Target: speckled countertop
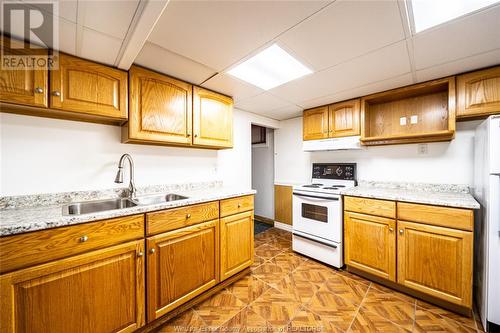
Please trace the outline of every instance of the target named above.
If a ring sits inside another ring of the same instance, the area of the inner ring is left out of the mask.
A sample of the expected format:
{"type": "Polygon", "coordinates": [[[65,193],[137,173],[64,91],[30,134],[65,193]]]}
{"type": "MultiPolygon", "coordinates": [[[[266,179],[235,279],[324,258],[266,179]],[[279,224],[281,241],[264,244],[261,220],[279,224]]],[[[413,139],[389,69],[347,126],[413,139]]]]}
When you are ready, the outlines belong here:
{"type": "Polygon", "coordinates": [[[381,199],[444,206],[473,209],[479,209],[480,205],[472,196],[469,189],[466,185],[440,184],[410,183],[377,182],[369,181],[359,181],[358,186],[341,191],[341,195],[381,199]]]}
{"type": "MultiPolygon", "coordinates": [[[[20,207],[0,210],[0,236],[12,235],[27,232],[77,224],[93,221],[148,212],[158,210],[189,205],[245,195],[256,194],[255,190],[217,186],[213,186],[205,188],[194,188],[185,187],[168,193],[174,193],[189,197],[186,199],[151,205],[142,205],[128,208],[112,210],[87,214],[67,216],[62,216],[62,204],[48,205],[46,199],[44,205],[39,205],[33,204],[29,206],[24,204],[20,207]]],[[[13,207],[12,200],[9,207],[13,207]]]]}

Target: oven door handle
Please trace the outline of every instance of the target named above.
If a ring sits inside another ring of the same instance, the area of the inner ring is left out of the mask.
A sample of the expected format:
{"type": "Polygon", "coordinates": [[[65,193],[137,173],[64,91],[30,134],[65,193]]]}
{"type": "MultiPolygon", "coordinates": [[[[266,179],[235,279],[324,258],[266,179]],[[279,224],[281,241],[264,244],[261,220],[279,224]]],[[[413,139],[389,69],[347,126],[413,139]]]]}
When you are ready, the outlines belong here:
{"type": "Polygon", "coordinates": [[[334,201],[338,201],[340,199],[336,197],[327,197],[319,196],[304,194],[293,192],[293,195],[302,197],[315,198],[330,200],[334,201]]]}
{"type": "Polygon", "coordinates": [[[331,244],[314,239],[295,233],[291,233],[295,236],[309,240],[316,242],[329,247],[336,248],[337,248],[337,245],[331,244]]]}

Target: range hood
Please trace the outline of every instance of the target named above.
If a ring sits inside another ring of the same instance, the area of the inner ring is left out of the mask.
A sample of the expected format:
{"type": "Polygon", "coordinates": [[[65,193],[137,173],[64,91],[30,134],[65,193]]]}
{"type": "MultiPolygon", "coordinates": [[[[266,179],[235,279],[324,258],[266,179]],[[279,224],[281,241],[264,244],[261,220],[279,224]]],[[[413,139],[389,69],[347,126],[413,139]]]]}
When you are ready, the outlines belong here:
{"type": "Polygon", "coordinates": [[[311,140],[303,141],[303,150],[311,152],[314,151],[321,151],[344,150],[350,150],[363,149],[360,143],[360,136],[348,136],[350,137],[334,138],[325,139],[317,140],[311,140]]]}

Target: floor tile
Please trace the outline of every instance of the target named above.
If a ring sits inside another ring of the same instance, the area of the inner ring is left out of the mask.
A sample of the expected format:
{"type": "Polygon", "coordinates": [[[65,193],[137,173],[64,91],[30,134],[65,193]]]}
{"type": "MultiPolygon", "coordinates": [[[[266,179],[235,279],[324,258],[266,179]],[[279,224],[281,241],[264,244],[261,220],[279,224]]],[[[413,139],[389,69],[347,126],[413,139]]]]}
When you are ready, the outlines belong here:
{"type": "Polygon", "coordinates": [[[392,294],[383,292],[374,288],[370,288],[362,304],[363,309],[376,314],[402,327],[411,331],[413,329],[413,325],[415,318],[415,303],[406,302],[392,294]]]}
{"type": "Polygon", "coordinates": [[[421,308],[425,310],[430,311],[439,315],[456,321],[463,325],[471,328],[476,329],[476,323],[473,317],[469,317],[463,316],[447,310],[426,302],[417,299],[417,307],[421,308]]]}
{"type": "Polygon", "coordinates": [[[328,269],[316,266],[312,267],[307,263],[303,263],[305,264],[300,265],[297,269],[292,272],[293,275],[304,280],[309,281],[316,284],[316,285],[321,286],[331,277],[335,276],[336,273],[331,269],[328,269]]]}
{"type": "Polygon", "coordinates": [[[369,280],[355,274],[354,274],[342,269],[337,269],[336,272],[341,275],[356,281],[362,283],[366,284],[370,284],[373,283],[369,280]]]}
{"type": "Polygon", "coordinates": [[[267,283],[272,286],[274,286],[286,275],[291,273],[291,271],[270,262],[266,262],[255,269],[251,272],[251,275],[267,283]]]}
{"type": "Polygon", "coordinates": [[[283,238],[290,240],[292,239],[292,234],[291,232],[276,228],[273,228],[268,230],[268,232],[269,232],[283,238]]]}
{"type": "Polygon", "coordinates": [[[165,324],[156,332],[159,333],[171,333],[180,332],[178,333],[187,332],[199,332],[205,329],[207,325],[201,318],[198,314],[191,309],[189,309],[178,316],[172,319],[165,324]]]}
{"type": "Polygon", "coordinates": [[[383,317],[373,313],[367,311],[361,308],[359,312],[356,316],[348,332],[351,333],[370,333],[381,332],[385,333],[400,332],[404,333],[412,331],[410,330],[408,331],[389,321],[383,317]]]}
{"type": "Polygon", "coordinates": [[[252,270],[256,268],[265,262],[266,262],[266,259],[262,258],[258,256],[254,255],[254,262],[250,267],[252,270]]]}
{"type": "Polygon", "coordinates": [[[383,292],[388,293],[406,302],[414,304],[417,300],[413,297],[397,291],[379,284],[372,282],[371,287],[373,289],[379,290],[383,292]]]}
{"type": "Polygon", "coordinates": [[[336,295],[347,299],[358,305],[361,303],[367,293],[369,286],[365,284],[361,283],[355,281],[338,274],[335,274],[327,279],[323,287],[336,295]]]}
{"type": "Polygon", "coordinates": [[[272,331],[272,326],[264,319],[248,307],[238,313],[222,325],[219,330],[220,333],[267,333],[272,331]]]}
{"type": "Polygon", "coordinates": [[[255,255],[256,255],[264,259],[269,259],[274,257],[283,251],[268,244],[265,244],[255,248],[255,255]]]}
{"type": "Polygon", "coordinates": [[[296,269],[306,261],[302,259],[298,256],[296,256],[290,253],[284,252],[282,252],[269,261],[287,270],[292,271],[296,269]]]}
{"type": "Polygon", "coordinates": [[[231,293],[227,291],[222,291],[196,306],[194,309],[195,311],[211,329],[218,327],[234,316],[245,307],[245,304],[231,293]]]}
{"type": "Polygon", "coordinates": [[[286,250],[291,250],[292,246],[292,245],[291,241],[284,238],[278,237],[275,238],[269,241],[269,245],[271,245],[279,249],[286,250]]]}
{"type": "Polygon", "coordinates": [[[267,231],[260,233],[254,236],[254,240],[263,241],[270,241],[278,237],[277,235],[270,232],[270,230],[267,230],[267,231]]]}
{"type": "Polygon", "coordinates": [[[319,290],[314,296],[311,301],[306,307],[322,317],[327,317],[330,322],[337,327],[343,330],[347,330],[348,329],[358,310],[358,306],[348,300],[333,294],[331,291],[319,290]]]}
{"type": "Polygon", "coordinates": [[[290,323],[287,328],[289,332],[310,332],[312,333],[316,332],[339,333],[345,332],[336,326],[334,321],[329,321],[330,317],[326,316],[321,316],[315,313],[304,307],[301,307],[298,311],[290,323]]]}
{"type": "Polygon", "coordinates": [[[286,295],[275,289],[271,288],[250,305],[250,309],[254,311],[272,325],[272,327],[276,329],[283,328],[289,323],[301,306],[301,304],[288,295],[286,295]]]}
{"type": "Polygon", "coordinates": [[[260,296],[267,290],[270,288],[267,284],[251,275],[247,275],[247,276],[237,281],[226,289],[230,292],[245,304],[248,304],[252,302],[260,296]]]}
{"type": "Polygon", "coordinates": [[[438,332],[469,333],[473,333],[477,332],[476,330],[471,328],[451,319],[441,316],[433,312],[417,307],[416,311],[414,332],[438,332]]]}
{"type": "Polygon", "coordinates": [[[274,288],[291,297],[302,304],[306,304],[310,302],[312,298],[319,288],[316,284],[293,275],[294,274],[289,274],[281,280],[273,285],[274,288]]]}

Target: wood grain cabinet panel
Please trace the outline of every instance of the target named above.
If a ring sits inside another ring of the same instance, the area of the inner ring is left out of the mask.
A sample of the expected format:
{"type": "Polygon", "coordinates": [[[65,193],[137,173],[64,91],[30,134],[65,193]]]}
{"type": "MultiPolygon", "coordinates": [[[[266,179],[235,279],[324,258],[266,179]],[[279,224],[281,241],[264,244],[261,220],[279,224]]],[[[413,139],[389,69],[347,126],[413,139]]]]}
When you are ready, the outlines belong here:
{"type": "Polygon", "coordinates": [[[455,229],[460,229],[468,231],[473,231],[474,223],[474,211],[470,209],[463,209],[450,207],[446,207],[398,202],[397,207],[397,212],[398,220],[403,220],[439,226],[447,227],[455,229]]]}
{"type": "Polygon", "coordinates": [[[457,77],[457,118],[481,117],[500,113],[500,66],[488,69],[464,74],[457,77]]]}
{"type": "Polygon", "coordinates": [[[151,143],[171,145],[192,145],[192,85],[182,81],[133,65],[129,71],[130,90],[129,95],[129,121],[122,129],[122,141],[133,143],[151,143]]]}
{"type": "Polygon", "coordinates": [[[253,264],[254,244],[253,240],[254,234],[253,211],[250,211],[223,218],[220,221],[220,250],[221,270],[220,277],[221,281],[231,276],[248,267],[253,264]]]}
{"type": "Polygon", "coordinates": [[[350,212],[345,212],[344,216],[345,240],[345,258],[346,264],[353,267],[383,278],[392,281],[396,281],[396,245],[395,220],[391,219],[350,212]]]}
{"type": "Polygon", "coordinates": [[[34,333],[38,332],[65,333],[69,332],[80,333],[92,332],[96,333],[133,332],[144,324],[145,320],[144,306],[145,302],[144,277],[144,257],[138,254],[144,252],[144,241],[142,240],[116,246],[21,270],[0,276],[0,302],[2,310],[0,316],[0,331],[7,333],[34,333]]]}
{"type": "MultiPolygon", "coordinates": [[[[12,70],[0,69],[0,101],[11,103],[45,108],[48,107],[48,100],[47,96],[48,88],[48,69],[38,70],[33,70],[28,68],[24,70],[12,70]]],[[[0,39],[2,54],[21,56],[40,55],[47,57],[48,50],[27,50],[22,48],[23,43],[3,36],[0,39]]],[[[3,55],[1,61],[5,61],[3,55]]]]}
{"type": "Polygon", "coordinates": [[[329,110],[328,106],[324,106],[316,108],[303,111],[303,140],[312,140],[323,139],[328,138],[330,133],[329,128],[329,110]]]}
{"type": "Polygon", "coordinates": [[[292,225],[292,200],[293,186],[275,185],[274,189],[275,215],[275,221],[286,224],[292,225]]]}
{"type": "Polygon", "coordinates": [[[328,106],[329,112],[329,137],[340,137],[360,135],[360,99],[356,99],[348,101],[333,104],[328,106]]]}
{"type": "Polygon", "coordinates": [[[220,217],[224,217],[242,212],[249,211],[254,209],[254,195],[246,195],[248,196],[243,196],[226,199],[220,201],[220,217]]]}
{"type": "Polygon", "coordinates": [[[403,221],[398,221],[398,257],[397,261],[398,273],[398,283],[407,287],[464,307],[471,308],[472,304],[472,266],[473,244],[473,233],[459,230],[403,221]]]}
{"type": "Polygon", "coordinates": [[[218,283],[219,259],[218,255],[219,247],[219,227],[218,220],[214,220],[147,238],[147,271],[148,281],[147,285],[148,305],[148,322],[152,321],[214,286],[218,283]]]}
{"type": "Polygon", "coordinates": [[[193,88],[193,144],[197,146],[220,148],[231,148],[233,145],[233,102],[232,98],[195,86],[193,88]]]}
{"type": "Polygon", "coordinates": [[[391,218],[396,218],[396,204],[394,201],[375,199],[359,197],[354,197],[344,196],[344,210],[348,211],[368,214],[391,218]]]}
{"type": "Polygon", "coordinates": [[[127,103],[128,93],[128,83],[127,72],[114,68],[96,63],[86,60],[61,53],[59,56],[58,70],[51,70],[50,75],[51,80],[50,85],[50,107],[54,109],[76,112],[117,119],[126,120],[128,115],[127,103]]]}

